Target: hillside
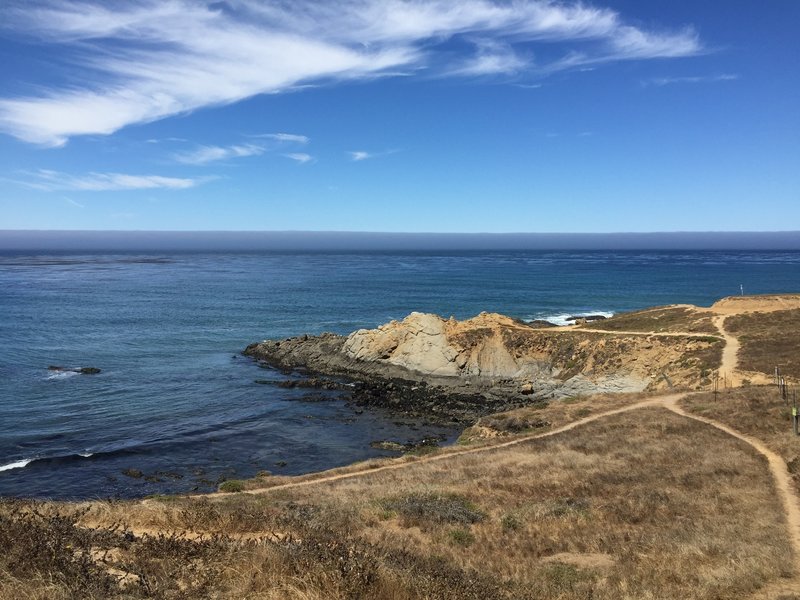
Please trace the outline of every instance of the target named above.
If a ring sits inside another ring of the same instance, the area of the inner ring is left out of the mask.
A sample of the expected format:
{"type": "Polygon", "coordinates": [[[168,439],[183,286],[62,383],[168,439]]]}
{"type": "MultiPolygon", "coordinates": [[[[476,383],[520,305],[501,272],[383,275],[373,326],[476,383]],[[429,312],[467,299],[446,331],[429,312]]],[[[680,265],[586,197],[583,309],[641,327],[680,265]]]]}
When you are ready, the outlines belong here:
{"type": "MultiPolygon", "coordinates": [[[[226,481],[217,495],[156,498],[130,502],[34,503],[16,499],[0,501],[0,598],[183,598],[404,599],[423,598],[624,599],[647,598],[800,600],[800,504],[798,494],[800,443],[791,428],[790,406],[772,385],[753,385],[773,361],[792,374],[795,337],[776,349],[762,342],[790,332],[800,311],[800,297],[726,299],[708,308],[675,306],[617,316],[604,322],[541,331],[500,315],[483,314],[463,322],[422,315],[346,337],[321,336],[336,355],[336,369],[359,367],[366,378],[383,368],[425,381],[432,366],[453,365],[457,371],[432,375],[430,381],[443,386],[510,376],[518,392],[542,364],[571,378],[652,373],[648,369],[668,369],[686,389],[600,394],[538,400],[474,420],[454,447],[417,449],[400,456],[297,477],[261,476],[251,481],[226,481]],[[698,378],[679,378],[697,365],[670,366],[657,351],[689,361],[701,343],[727,374],[716,395],[698,378]],[[748,348],[762,348],[762,362],[751,361],[748,348]],[[576,360],[571,372],[561,361],[576,360]]],[[[314,359],[314,337],[281,341],[284,362],[314,359]]]]}

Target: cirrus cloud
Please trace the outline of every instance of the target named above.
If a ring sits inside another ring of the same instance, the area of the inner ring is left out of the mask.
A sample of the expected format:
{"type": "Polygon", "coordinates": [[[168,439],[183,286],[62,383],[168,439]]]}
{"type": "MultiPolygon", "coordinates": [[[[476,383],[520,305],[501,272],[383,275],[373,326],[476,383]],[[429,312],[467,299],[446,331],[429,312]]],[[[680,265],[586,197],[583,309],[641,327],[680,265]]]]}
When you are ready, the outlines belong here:
{"type": "Polygon", "coordinates": [[[0,98],[0,130],[27,142],[54,147],[64,145],[73,135],[110,134],[130,124],[144,123],[199,109],[233,103],[260,94],[283,92],[310,84],[324,84],[420,72],[435,76],[536,75],[618,61],[693,56],[704,50],[698,36],[691,28],[669,31],[650,30],[627,24],[618,12],[573,1],[527,0],[504,2],[493,0],[345,0],[335,3],[307,0],[289,3],[276,0],[233,0],[212,4],[195,0],[134,0],[111,7],[98,0],[6,0],[0,33],[57,52],[79,77],[80,84],[46,87],[46,82],[29,81],[45,91],[26,96],[0,98]],[[536,50],[545,47],[562,55],[535,61],[536,50]],[[451,40],[473,52],[452,52],[451,40]]]}
{"type": "Polygon", "coordinates": [[[100,173],[94,172],[84,175],[73,175],[57,171],[41,169],[31,174],[32,178],[20,183],[30,188],[45,191],[108,191],[165,189],[176,190],[188,189],[214,179],[210,177],[196,178],[179,178],[154,175],[134,175],[118,173],[100,173]]]}

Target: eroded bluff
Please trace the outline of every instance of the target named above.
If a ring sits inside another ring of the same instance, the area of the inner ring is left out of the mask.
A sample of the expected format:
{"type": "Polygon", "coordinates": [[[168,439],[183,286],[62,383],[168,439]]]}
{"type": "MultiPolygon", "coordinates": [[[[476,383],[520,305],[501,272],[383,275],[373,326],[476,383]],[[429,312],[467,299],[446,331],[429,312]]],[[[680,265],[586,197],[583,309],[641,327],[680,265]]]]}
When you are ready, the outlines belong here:
{"type": "Polygon", "coordinates": [[[401,321],[393,321],[374,329],[356,331],[345,337],[333,334],[295,337],[280,341],[266,341],[249,346],[244,353],[286,371],[301,368],[314,373],[371,382],[390,381],[448,389],[450,393],[478,394],[484,397],[518,395],[535,398],[555,398],[604,392],[633,392],[674,387],[696,387],[719,362],[720,344],[715,338],[613,334],[569,328],[537,329],[525,323],[499,314],[485,313],[464,321],[445,319],[432,314],[413,313],[401,321]]]}

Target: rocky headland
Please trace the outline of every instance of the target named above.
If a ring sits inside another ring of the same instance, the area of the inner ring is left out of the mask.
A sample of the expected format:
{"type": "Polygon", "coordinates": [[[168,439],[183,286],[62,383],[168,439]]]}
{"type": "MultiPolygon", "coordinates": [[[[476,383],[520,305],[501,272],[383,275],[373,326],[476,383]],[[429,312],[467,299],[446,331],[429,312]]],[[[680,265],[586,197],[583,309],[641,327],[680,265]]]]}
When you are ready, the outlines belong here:
{"type": "Polygon", "coordinates": [[[718,365],[722,339],[714,336],[605,331],[597,329],[604,321],[593,321],[595,328],[565,327],[541,327],[495,313],[482,313],[465,321],[414,312],[401,321],[393,321],[374,329],[362,329],[345,336],[328,333],[317,336],[305,335],[282,340],[268,340],[248,346],[244,353],[271,367],[290,372],[302,372],[325,385],[326,378],[346,378],[351,384],[352,401],[361,405],[379,405],[407,413],[431,415],[466,420],[474,416],[544,400],[600,393],[619,393],[699,386],[718,365]]]}

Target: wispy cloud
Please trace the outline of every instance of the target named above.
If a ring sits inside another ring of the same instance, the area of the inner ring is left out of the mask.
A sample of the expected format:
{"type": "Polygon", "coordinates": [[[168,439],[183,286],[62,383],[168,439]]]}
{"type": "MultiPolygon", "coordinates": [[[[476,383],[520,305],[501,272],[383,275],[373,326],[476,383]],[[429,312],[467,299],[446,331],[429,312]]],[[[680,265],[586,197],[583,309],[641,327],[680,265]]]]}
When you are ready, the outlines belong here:
{"type": "Polygon", "coordinates": [[[314,160],[311,155],[304,153],[288,153],[283,155],[301,164],[304,164],[314,160]]]}
{"type": "Polygon", "coordinates": [[[379,152],[370,152],[361,150],[357,151],[351,151],[347,152],[347,153],[352,161],[357,162],[376,158],[391,155],[400,151],[397,149],[392,149],[379,152]]]}
{"type": "Polygon", "coordinates": [[[286,142],[302,144],[307,144],[310,140],[308,136],[286,133],[269,133],[265,134],[256,134],[249,137],[269,139],[280,142],[286,142]]]}
{"type": "MultiPolygon", "coordinates": [[[[576,0],[516,0],[512,2],[497,0],[343,0],[333,3],[304,0],[233,0],[214,4],[183,0],[136,0],[112,6],[98,0],[4,0],[2,28],[42,44],[71,64],[77,85],[50,88],[37,95],[0,98],[0,131],[32,143],[58,147],[77,135],[110,134],[127,125],[148,122],[205,107],[232,103],[259,94],[284,92],[302,86],[420,72],[436,75],[480,76],[532,72],[540,75],[616,61],[691,56],[703,51],[695,30],[660,31],[627,25],[618,11],[593,7],[576,0]],[[540,42],[562,42],[562,57],[535,63],[527,58],[540,42]],[[472,57],[453,51],[453,39],[482,40],[472,57]]],[[[43,87],[45,82],[29,81],[43,87]]]]}
{"type": "Polygon", "coordinates": [[[530,62],[521,56],[508,44],[503,44],[488,40],[480,40],[476,45],[476,53],[450,71],[450,75],[461,76],[479,76],[503,74],[508,75],[515,74],[525,69],[530,62]]]}
{"type": "Polygon", "coordinates": [[[63,200],[68,204],[77,208],[81,208],[82,209],[86,207],[82,204],[68,197],[63,197],[63,200]]]}
{"type": "Polygon", "coordinates": [[[177,153],[172,156],[177,162],[190,165],[203,165],[212,162],[220,161],[228,159],[246,157],[260,155],[264,153],[266,148],[262,146],[254,144],[245,144],[243,145],[233,145],[224,147],[218,146],[200,146],[194,150],[187,152],[177,153]]]}
{"type": "Polygon", "coordinates": [[[660,87],[670,85],[679,84],[707,83],[733,81],[740,79],[738,74],[718,74],[720,75],[696,76],[666,77],[654,78],[642,81],[642,85],[647,86],[656,86],[660,87]]]}
{"type": "Polygon", "coordinates": [[[34,189],[45,191],[109,191],[155,189],[167,189],[178,190],[191,188],[212,179],[208,177],[202,178],[178,178],[153,175],[134,175],[118,173],[98,173],[94,172],[83,175],[74,175],[51,170],[39,170],[30,174],[30,179],[18,183],[34,189]]]}
{"type": "Polygon", "coordinates": [[[177,142],[178,143],[186,142],[187,140],[183,138],[175,137],[168,137],[163,139],[151,138],[146,140],[146,143],[151,144],[159,144],[167,142],[173,143],[177,142]]]}

